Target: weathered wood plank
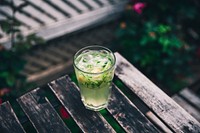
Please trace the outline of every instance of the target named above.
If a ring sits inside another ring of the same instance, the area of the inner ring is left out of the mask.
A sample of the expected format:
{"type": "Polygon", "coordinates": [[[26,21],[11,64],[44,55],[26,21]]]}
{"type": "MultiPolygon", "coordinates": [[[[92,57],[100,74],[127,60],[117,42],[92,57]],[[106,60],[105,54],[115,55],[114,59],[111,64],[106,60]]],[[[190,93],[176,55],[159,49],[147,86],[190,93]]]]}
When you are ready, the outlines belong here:
{"type": "Polygon", "coordinates": [[[28,73],[32,73],[37,72],[41,70],[41,68],[30,63],[27,63],[24,68],[24,70],[30,72],[28,73]]]}
{"type": "Polygon", "coordinates": [[[167,133],[174,133],[161,121],[160,120],[157,116],[156,116],[150,111],[146,113],[146,116],[155,124],[164,132],[167,133]]]}
{"type": "Polygon", "coordinates": [[[53,1],[46,0],[42,0],[45,2],[49,5],[51,6],[58,11],[67,17],[70,17],[70,14],[62,9],[58,6],[53,3],[53,1]]]}
{"type": "MultiPolygon", "coordinates": [[[[11,16],[12,10],[11,13],[9,13],[3,9],[2,8],[1,6],[0,10],[0,14],[6,17],[7,18],[12,19],[12,14],[11,16]]],[[[31,26],[26,24],[21,21],[16,19],[15,17],[14,20],[15,21],[19,23],[29,29],[30,29],[31,26]]]]}
{"type": "Polygon", "coordinates": [[[79,14],[79,13],[75,11],[77,10],[75,10],[67,4],[60,0],[58,1],[52,1],[52,3],[53,3],[63,10],[64,11],[70,14],[70,16],[74,16],[79,14]]]}
{"type": "Polygon", "coordinates": [[[196,109],[193,107],[183,99],[177,95],[175,95],[171,98],[175,101],[183,108],[189,113],[196,119],[200,122],[200,112],[196,109]]]}
{"type": "Polygon", "coordinates": [[[62,1],[66,4],[78,13],[82,13],[82,12],[77,5],[74,4],[74,0],[73,3],[69,1],[65,0],[62,1]]]}
{"type": "MultiPolygon", "coordinates": [[[[47,16],[55,21],[57,20],[56,17],[55,17],[50,13],[46,11],[43,9],[45,7],[41,6],[41,7],[36,5],[31,2],[33,1],[29,1],[27,0],[26,3],[26,4],[31,5],[31,6],[39,11],[47,16]]],[[[36,0],[34,0],[34,1],[35,1],[36,0]]]]}
{"type": "Polygon", "coordinates": [[[57,46],[51,46],[47,48],[48,51],[58,55],[61,56],[62,56],[63,59],[69,59],[69,57],[73,57],[71,56],[73,55],[65,50],[62,49],[64,48],[60,48],[57,46]]]}
{"type": "Polygon", "coordinates": [[[101,115],[97,112],[92,111],[85,109],[85,108],[81,101],[80,95],[78,91],[78,87],[73,83],[71,81],[69,77],[67,76],[56,80],[50,83],[49,85],[51,89],[57,97],[59,100],[70,114],[81,129],[83,132],[96,133],[102,132],[103,133],[110,133],[115,132],[112,128],[101,115]]]}
{"type": "Polygon", "coordinates": [[[25,113],[28,117],[31,122],[37,131],[37,132],[42,133],[65,133],[70,132],[70,131],[61,119],[52,106],[47,99],[43,96],[42,95],[39,88],[38,88],[34,90],[28,93],[27,93],[19,98],[17,100],[20,105],[25,113]]]}
{"type": "Polygon", "coordinates": [[[42,82],[45,82],[43,81],[42,80],[47,77],[51,78],[51,80],[49,82],[55,79],[56,78],[61,76],[60,72],[62,71],[67,73],[68,72],[72,71],[72,65],[73,61],[72,59],[70,60],[66,60],[65,63],[61,63],[57,65],[54,65],[43,71],[35,73],[29,76],[27,80],[29,82],[37,82],[37,84],[41,84],[42,86],[42,82]]]}
{"type": "Polygon", "coordinates": [[[55,22],[55,20],[53,20],[49,17],[45,15],[47,14],[42,13],[36,9],[31,6],[27,6],[23,8],[23,11],[27,12],[33,16],[41,19],[41,21],[42,19],[44,23],[47,24],[55,22]]]}
{"type": "Polygon", "coordinates": [[[121,91],[114,85],[113,86],[111,96],[109,104],[107,108],[108,110],[118,122],[121,126],[126,132],[141,133],[147,133],[151,132],[154,133],[159,132],[155,126],[149,121],[148,120],[139,110],[121,91]]]}
{"type": "Polygon", "coordinates": [[[0,132],[3,133],[25,133],[25,132],[19,121],[16,116],[9,102],[6,102],[1,105],[0,106],[0,132]]]}
{"type": "MultiPolygon", "coordinates": [[[[74,45],[72,44],[74,43],[68,42],[68,44],[63,46],[63,50],[64,49],[69,52],[71,53],[73,53],[77,52],[78,48],[74,45]]],[[[72,54],[72,55],[73,55],[74,54],[72,54]]]]}
{"type": "Polygon", "coordinates": [[[104,3],[99,0],[94,0],[94,2],[96,2],[100,7],[104,6],[104,3]]]}
{"type": "Polygon", "coordinates": [[[81,0],[73,0],[73,4],[77,7],[83,12],[86,12],[90,10],[84,5],[84,4],[79,1],[81,0]]]}
{"type": "Polygon", "coordinates": [[[145,104],[170,127],[173,131],[178,132],[200,132],[200,123],[195,119],[168,96],[159,88],[154,84],[146,77],[118,53],[115,53],[117,60],[116,70],[115,73],[118,78],[122,80],[122,82],[126,84],[145,104]]]}
{"type": "MultiPolygon", "coordinates": [[[[21,22],[22,22],[30,26],[31,24],[31,27],[38,27],[39,25],[39,24],[30,18],[29,18],[26,16],[22,14],[19,14],[18,11],[15,15],[15,18],[21,22]],[[26,18],[25,20],[23,19],[26,18]]],[[[8,16],[12,16],[13,15],[13,11],[10,7],[6,6],[1,6],[1,10],[7,13],[8,14],[10,15],[8,16]]]]}
{"type": "Polygon", "coordinates": [[[28,1],[35,5],[39,7],[43,7],[41,8],[46,12],[47,12],[52,15],[52,16],[58,20],[66,18],[64,15],[52,7],[48,4],[41,0],[26,0],[28,1]]]}
{"type": "Polygon", "coordinates": [[[110,5],[112,4],[108,1],[110,0],[97,0],[100,2],[105,6],[106,5],[110,5]]]}
{"type": "Polygon", "coordinates": [[[40,24],[33,20],[29,17],[25,15],[18,12],[16,12],[15,17],[18,21],[19,20],[24,23],[27,24],[31,25],[31,28],[35,28],[40,26],[40,24]]]}
{"type": "Polygon", "coordinates": [[[41,67],[43,68],[47,68],[52,65],[52,64],[45,60],[40,58],[37,56],[36,56],[27,55],[23,56],[23,59],[27,60],[32,63],[36,64],[41,67]]]}
{"type": "Polygon", "coordinates": [[[44,22],[45,23],[51,23],[56,22],[47,16],[46,15],[44,12],[40,12],[39,10],[34,8],[24,1],[20,0],[17,0],[13,1],[13,2],[16,8],[17,7],[21,5],[27,5],[25,6],[21,9],[20,10],[27,13],[35,18],[39,19],[39,20],[44,22]]]}
{"type": "Polygon", "coordinates": [[[92,0],[87,0],[87,3],[94,9],[96,9],[100,7],[99,5],[92,0]]]}
{"type": "MultiPolygon", "coordinates": [[[[49,25],[46,30],[46,28],[40,32],[38,32],[38,35],[43,37],[43,38],[48,40],[53,37],[57,37],[64,34],[69,33],[73,31],[76,31],[83,28],[83,27],[87,27],[88,25],[101,23],[103,22],[107,22],[112,19],[116,18],[119,15],[116,15],[124,9],[123,6],[126,2],[127,1],[124,1],[115,5],[106,6],[101,8],[96,9],[98,10],[93,10],[89,12],[75,16],[74,15],[73,19],[66,19],[62,21],[57,22],[55,25],[49,25]],[[65,26],[68,25],[67,27],[65,26]]],[[[82,2],[81,0],[80,2],[82,2]]]]}
{"type": "Polygon", "coordinates": [[[190,90],[187,88],[184,89],[179,93],[180,95],[181,96],[189,102],[199,110],[200,110],[200,98],[190,90]]]}
{"type": "Polygon", "coordinates": [[[54,62],[57,63],[63,61],[61,60],[63,59],[58,56],[54,55],[47,51],[37,50],[34,54],[44,59],[46,59],[50,62],[54,62]]]}
{"type": "Polygon", "coordinates": [[[93,7],[87,3],[87,2],[83,0],[79,0],[82,4],[90,10],[93,10],[93,7]]]}

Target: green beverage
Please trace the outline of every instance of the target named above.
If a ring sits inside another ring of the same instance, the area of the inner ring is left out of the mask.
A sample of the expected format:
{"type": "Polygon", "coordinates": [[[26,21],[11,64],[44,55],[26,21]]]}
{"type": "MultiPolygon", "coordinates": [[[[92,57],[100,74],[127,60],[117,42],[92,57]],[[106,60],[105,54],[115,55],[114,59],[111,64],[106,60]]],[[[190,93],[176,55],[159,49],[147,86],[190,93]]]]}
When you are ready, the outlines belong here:
{"type": "Polygon", "coordinates": [[[78,82],[80,88],[81,98],[86,108],[89,109],[97,111],[102,109],[106,107],[108,103],[108,100],[110,96],[112,81],[114,75],[115,57],[113,53],[108,49],[104,47],[100,46],[88,46],[78,51],[74,57],[74,66],[76,75],[78,82]]]}

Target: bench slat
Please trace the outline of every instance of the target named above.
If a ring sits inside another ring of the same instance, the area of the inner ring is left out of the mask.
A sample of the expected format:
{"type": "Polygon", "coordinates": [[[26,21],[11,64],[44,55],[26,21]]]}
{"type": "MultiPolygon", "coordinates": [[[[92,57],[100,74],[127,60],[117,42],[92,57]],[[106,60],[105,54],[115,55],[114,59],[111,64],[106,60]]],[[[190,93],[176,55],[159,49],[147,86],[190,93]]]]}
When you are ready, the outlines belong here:
{"type": "MultiPolygon", "coordinates": [[[[12,15],[11,14],[13,13],[9,13],[9,12],[4,10],[4,8],[3,10],[1,6],[0,10],[0,14],[4,16],[9,19],[12,19],[12,15]]],[[[19,23],[23,26],[27,28],[28,29],[32,28],[30,27],[32,26],[28,25],[25,23],[21,21],[16,19],[15,17],[14,20],[15,21],[19,23]]]]}
{"type": "Polygon", "coordinates": [[[24,95],[17,99],[18,102],[22,108],[37,131],[37,132],[42,133],[66,133],[70,132],[70,131],[61,119],[52,106],[49,102],[45,97],[40,94],[43,94],[39,91],[42,91],[38,88],[24,95]]]}
{"type": "Polygon", "coordinates": [[[52,1],[52,3],[53,3],[63,10],[64,11],[70,14],[70,16],[74,16],[80,14],[78,13],[77,12],[77,11],[62,1],[60,0],[56,1],[52,1]]]}
{"type": "Polygon", "coordinates": [[[34,4],[30,1],[26,1],[26,4],[28,4],[32,6],[34,8],[40,12],[45,14],[47,16],[55,21],[57,20],[53,15],[43,9],[43,6],[41,9],[41,7],[34,4]]]}
{"type": "Polygon", "coordinates": [[[77,8],[81,10],[81,12],[85,12],[89,11],[87,7],[84,5],[78,0],[73,0],[72,4],[74,4],[77,8]]]}
{"type": "Polygon", "coordinates": [[[200,112],[193,107],[187,102],[183,99],[177,95],[175,95],[171,98],[175,101],[183,108],[189,113],[196,119],[200,122],[200,112]]]}
{"type": "Polygon", "coordinates": [[[104,5],[111,5],[111,3],[107,0],[99,0],[99,2],[100,2],[104,5]]]}
{"type": "Polygon", "coordinates": [[[42,9],[46,12],[47,12],[53,16],[53,17],[57,19],[57,20],[66,18],[65,15],[64,15],[55,9],[51,6],[45,2],[41,0],[26,0],[28,1],[35,5],[35,6],[42,7],[42,9]]]}
{"type": "Polygon", "coordinates": [[[13,2],[16,8],[17,7],[18,7],[21,5],[25,5],[23,8],[18,9],[18,8],[17,9],[20,13],[25,14],[27,16],[33,17],[31,18],[42,24],[44,24],[45,21],[54,22],[53,20],[48,17],[43,13],[40,12],[36,9],[29,5],[26,5],[27,4],[25,1],[19,0],[14,0],[13,2]]]}
{"type": "Polygon", "coordinates": [[[118,78],[122,80],[122,82],[126,84],[141,100],[167,124],[170,128],[176,132],[200,132],[200,123],[195,119],[168,96],[160,89],[147,78],[133,66],[125,59],[118,53],[115,53],[117,60],[117,65],[115,73],[118,78]]]}
{"type": "Polygon", "coordinates": [[[21,13],[17,12],[15,14],[15,18],[20,21],[28,25],[31,25],[32,30],[33,28],[37,28],[40,27],[40,24],[35,21],[29,17],[21,13]]]}
{"type": "MultiPolygon", "coordinates": [[[[74,2],[75,0],[73,0],[73,3],[67,0],[63,0],[64,4],[65,3],[78,13],[82,13],[81,9],[79,9],[79,5],[78,7],[74,2]]],[[[76,2],[77,2],[78,1],[76,1],[76,2]]]]}
{"type": "Polygon", "coordinates": [[[102,1],[98,0],[94,0],[94,2],[98,4],[100,7],[104,6],[104,3],[102,1]]]}
{"type": "Polygon", "coordinates": [[[45,24],[49,24],[54,22],[56,21],[46,15],[45,13],[42,13],[36,9],[31,6],[27,6],[23,8],[23,11],[27,12],[33,16],[38,18],[44,21],[45,24]]]}
{"type": "Polygon", "coordinates": [[[156,125],[158,126],[156,127],[158,127],[165,133],[173,133],[161,120],[150,111],[149,110],[146,114],[147,117],[156,125]]]}
{"type": "Polygon", "coordinates": [[[181,97],[182,96],[184,98],[199,110],[200,110],[200,98],[190,90],[187,88],[184,89],[179,93],[181,97]]]}
{"type": "Polygon", "coordinates": [[[109,104],[107,108],[108,110],[118,122],[121,126],[126,132],[132,132],[137,133],[141,132],[141,128],[143,131],[143,133],[147,133],[151,132],[154,133],[158,132],[157,128],[149,121],[148,120],[139,110],[121,91],[114,85],[113,86],[111,96],[109,104]]]}
{"type": "Polygon", "coordinates": [[[37,65],[43,67],[41,68],[45,68],[51,66],[51,62],[50,64],[49,62],[44,60],[44,59],[39,58],[38,56],[34,56],[26,55],[27,56],[23,56],[23,59],[28,60],[32,63],[37,64],[37,65]]]}
{"type": "Polygon", "coordinates": [[[30,72],[28,73],[32,73],[37,72],[41,70],[40,67],[35,66],[30,63],[27,63],[24,68],[24,70],[30,72]]]}
{"type": "Polygon", "coordinates": [[[94,9],[96,9],[100,7],[97,3],[92,0],[87,0],[87,3],[94,9]]]}
{"type": "Polygon", "coordinates": [[[33,53],[38,56],[40,56],[38,57],[45,59],[43,60],[47,59],[50,63],[55,63],[53,62],[57,63],[63,61],[61,60],[63,59],[58,56],[56,56],[46,51],[38,50],[37,51],[33,53]]]}
{"type": "Polygon", "coordinates": [[[90,10],[93,10],[93,7],[87,3],[87,2],[83,0],[79,0],[82,4],[90,10]]]}
{"type": "Polygon", "coordinates": [[[49,85],[54,94],[55,94],[60,101],[76,122],[83,132],[96,133],[100,132],[105,133],[110,133],[115,132],[111,126],[107,122],[98,112],[91,111],[86,109],[81,101],[80,95],[78,91],[78,87],[73,83],[71,81],[69,77],[67,76],[68,77],[63,77],[50,83],[49,85]]]}
{"type": "Polygon", "coordinates": [[[53,3],[53,1],[46,0],[42,0],[52,7],[67,17],[70,17],[70,14],[62,9],[58,6],[53,3]]]}
{"type": "Polygon", "coordinates": [[[25,133],[25,132],[19,121],[16,116],[9,102],[6,102],[1,105],[0,106],[0,132],[3,133],[25,133]]]}
{"type": "Polygon", "coordinates": [[[64,48],[60,48],[57,46],[51,46],[47,48],[48,51],[58,55],[62,57],[64,59],[69,59],[72,55],[65,50],[62,49],[64,48]]]}

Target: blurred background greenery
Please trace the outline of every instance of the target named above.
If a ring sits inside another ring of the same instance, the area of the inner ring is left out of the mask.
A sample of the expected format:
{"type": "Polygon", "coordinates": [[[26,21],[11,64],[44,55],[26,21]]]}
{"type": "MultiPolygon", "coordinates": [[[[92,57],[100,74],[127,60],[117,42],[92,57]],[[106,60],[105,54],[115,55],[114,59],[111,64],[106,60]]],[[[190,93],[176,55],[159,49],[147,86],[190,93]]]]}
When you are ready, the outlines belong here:
{"type": "Polygon", "coordinates": [[[26,77],[20,74],[21,70],[23,70],[24,67],[26,63],[21,57],[22,55],[26,53],[36,44],[43,44],[44,40],[34,34],[31,34],[27,36],[26,37],[22,35],[20,30],[18,27],[21,25],[12,18],[5,20],[1,20],[0,23],[2,31],[12,38],[11,46],[8,50],[3,44],[0,44],[0,64],[1,62],[0,69],[0,97],[5,97],[5,99],[10,96],[14,97],[20,94],[25,91],[26,91],[26,89],[31,87],[32,85],[26,82],[26,77]]]}
{"type": "Polygon", "coordinates": [[[167,0],[169,1],[162,0],[158,1],[148,0],[139,1],[135,0],[128,4],[124,13],[122,17],[120,25],[116,32],[116,42],[112,45],[117,45],[116,49],[128,59],[132,63],[153,81],[162,88],[171,93],[175,93],[188,84],[188,78],[193,78],[195,73],[192,69],[192,65],[197,63],[200,59],[199,54],[199,35],[200,31],[199,7],[200,5],[198,1],[194,0],[184,0],[180,2],[179,1],[167,0]]]}

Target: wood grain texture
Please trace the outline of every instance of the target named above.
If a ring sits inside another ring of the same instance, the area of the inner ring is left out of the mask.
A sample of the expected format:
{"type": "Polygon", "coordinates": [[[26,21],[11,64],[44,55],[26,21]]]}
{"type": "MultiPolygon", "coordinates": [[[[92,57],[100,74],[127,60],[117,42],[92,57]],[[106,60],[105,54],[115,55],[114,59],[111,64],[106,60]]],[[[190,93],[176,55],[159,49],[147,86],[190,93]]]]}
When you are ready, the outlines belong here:
{"type": "Polygon", "coordinates": [[[156,126],[160,128],[160,130],[161,130],[165,133],[173,133],[159,118],[152,113],[154,112],[148,111],[146,114],[147,117],[156,125],[158,125],[156,126]]]}
{"type": "Polygon", "coordinates": [[[195,119],[168,96],[159,88],[154,84],[123,57],[118,53],[114,53],[117,59],[116,69],[115,73],[118,78],[122,80],[122,82],[128,86],[149,108],[158,116],[175,132],[191,132],[196,133],[200,132],[200,123],[195,119]]]}
{"type": "Polygon", "coordinates": [[[200,110],[200,98],[190,90],[188,89],[190,88],[186,88],[184,89],[179,93],[181,97],[182,97],[188,101],[189,102],[195,107],[199,110],[200,110]]]}
{"type": "Polygon", "coordinates": [[[68,76],[66,76],[52,82],[49,85],[51,89],[63,105],[73,118],[77,124],[83,132],[96,133],[110,133],[115,132],[111,126],[107,122],[100,114],[100,113],[92,111],[86,109],[81,101],[80,95],[78,91],[78,87],[72,82],[68,76]]]}
{"type": "Polygon", "coordinates": [[[192,106],[186,101],[182,98],[177,95],[175,95],[171,98],[175,101],[183,108],[189,113],[196,119],[200,122],[200,113],[197,109],[192,106]]]}
{"type": "Polygon", "coordinates": [[[19,121],[16,116],[9,102],[5,102],[1,105],[0,106],[0,133],[25,133],[25,132],[19,121]]]}
{"type": "Polygon", "coordinates": [[[126,132],[141,133],[147,133],[151,132],[153,133],[157,133],[158,131],[154,125],[149,121],[147,119],[139,110],[124,94],[114,85],[113,86],[111,96],[107,109],[113,116],[118,122],[121,126],[126,132]]]}
{"type": "Polygon", "coordinates": [[[44,97],[43,97],[41,92],[39,88],[38,88],[34,90],[28,93],[27,93],[19,98],[17,100],[20,105],[25,113],[28,117],[31,122],[35,128],[37,132],[42,133],[67,133],[71,131],[66,127],[66,126],[54,109],[47,99],[44,97]]]}

